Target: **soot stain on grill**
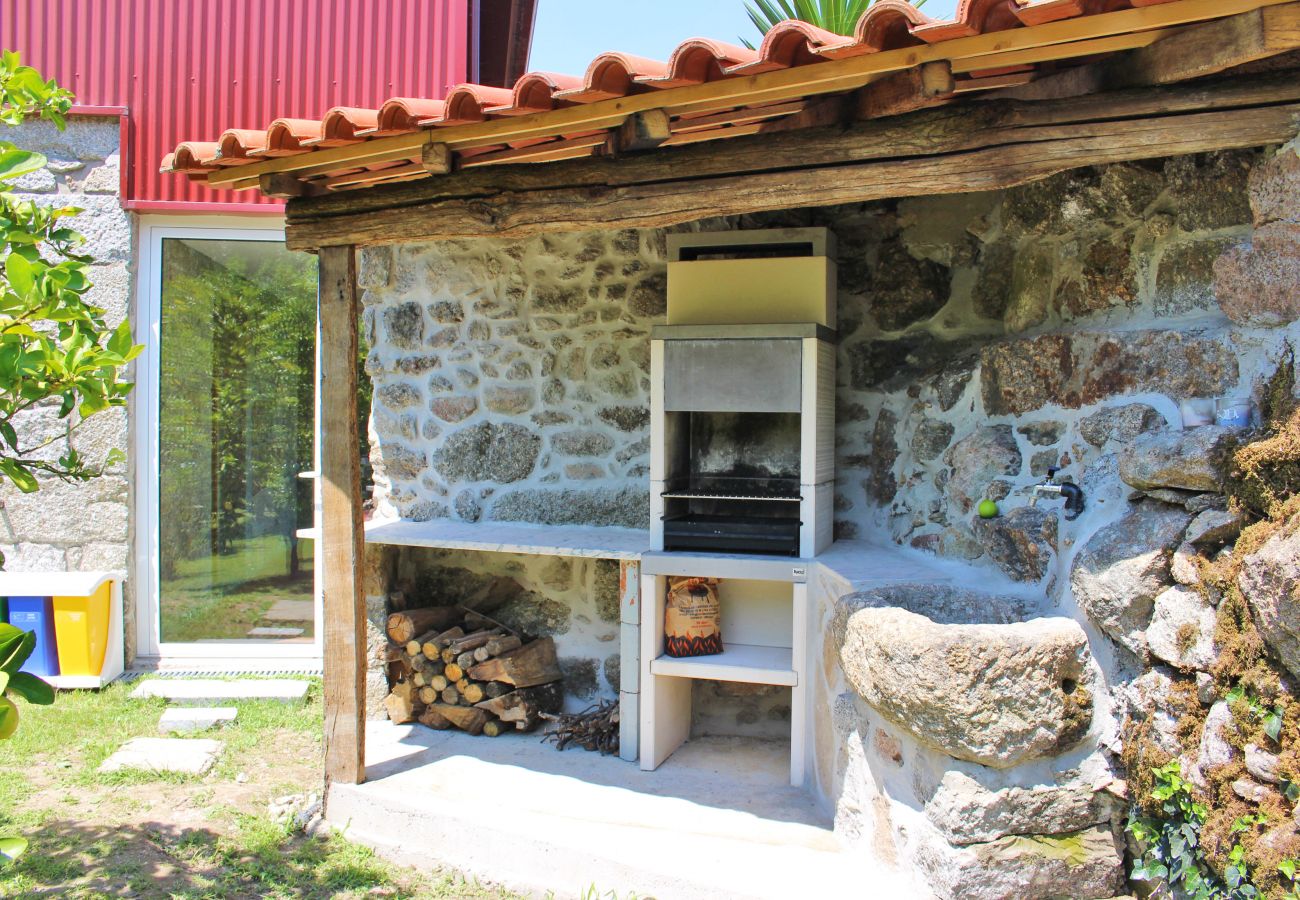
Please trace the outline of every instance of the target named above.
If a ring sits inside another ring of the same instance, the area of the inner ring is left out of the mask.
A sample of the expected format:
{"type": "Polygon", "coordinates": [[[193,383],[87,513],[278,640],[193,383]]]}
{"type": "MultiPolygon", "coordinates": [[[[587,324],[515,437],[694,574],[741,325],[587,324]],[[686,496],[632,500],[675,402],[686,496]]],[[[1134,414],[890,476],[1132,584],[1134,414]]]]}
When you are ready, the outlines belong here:
{"type": "Polygon", "coordinates": [[[692,474],[731,477],[758,478],[798,478],[800,458],[800,419],[797,413],[692,413],[690,429],[692,474]]]}

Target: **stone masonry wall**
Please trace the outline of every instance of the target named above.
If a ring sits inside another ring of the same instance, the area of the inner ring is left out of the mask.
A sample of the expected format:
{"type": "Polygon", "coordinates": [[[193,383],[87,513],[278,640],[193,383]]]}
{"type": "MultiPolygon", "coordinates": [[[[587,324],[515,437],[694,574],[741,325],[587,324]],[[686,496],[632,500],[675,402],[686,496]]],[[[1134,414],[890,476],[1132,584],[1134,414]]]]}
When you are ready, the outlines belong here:
{"type": "MultiPolygon", "coordinates": [[[[18,180],[15,187],[19,197],[45,205],[71,205],[84,209],[70,223],[88,239],[82,251],[92,255],[90,301],[105,310],[107,324],[113,328],[128,316],[132,283],[133,220],[119,205],[119,126],[116,118],[73,116],[62,133],[46,122],[29,122],[5,134],[6,140],[47,155],[47,166],[18,180]]],[[[110,468],[103,477],[84,484],[66,484],[49,478],[42,481],[40,492],[25,496],[7,483],[0,490],[0,545],[9,571],[103,570],[127,568],[129,556],[130,461],[110,468]]],[[[113,409],[96,415],[69,436],[66,423],[55,418],[56,407],[42,407],[21,416],[16,426],[21,433],[51,441],[45,452],[54,460],[73,446],[94,466],[113,449],[129,450],[128,409],[113,409]]],[[[133,654],[132,601],[129,583],[126,592],[128,660],[133,654]]]]}
{"type": "Polygon", "coordinates": [[[558,236],[522,241],[451,242],[364,250],[359,265],[366,331],[371,348],[366,367],[374,383],[373,440],[377,499],[381,511],[419,520],[446,517],[647,527],[649,329],[665,309],[662,234],[627,232],[558,236]]]}

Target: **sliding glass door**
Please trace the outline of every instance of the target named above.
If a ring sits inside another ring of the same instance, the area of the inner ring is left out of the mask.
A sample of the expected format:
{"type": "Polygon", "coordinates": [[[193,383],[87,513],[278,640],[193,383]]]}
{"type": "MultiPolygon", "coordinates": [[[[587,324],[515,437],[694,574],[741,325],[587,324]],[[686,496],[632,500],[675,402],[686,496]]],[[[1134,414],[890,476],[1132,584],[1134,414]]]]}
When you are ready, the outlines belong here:
{"type": "Polygon", "coordinates": [[[288,251],[281,241],[182,235],[184,231],[152,242],[161,284],[157,294],[156,411],[156,639],[166,645],[237,641],[312,644],[316,630],[313,542],[305,531],[313,526],[313,480],[301,476],[313,468],[317,275],[315,256],[288,251]]]}

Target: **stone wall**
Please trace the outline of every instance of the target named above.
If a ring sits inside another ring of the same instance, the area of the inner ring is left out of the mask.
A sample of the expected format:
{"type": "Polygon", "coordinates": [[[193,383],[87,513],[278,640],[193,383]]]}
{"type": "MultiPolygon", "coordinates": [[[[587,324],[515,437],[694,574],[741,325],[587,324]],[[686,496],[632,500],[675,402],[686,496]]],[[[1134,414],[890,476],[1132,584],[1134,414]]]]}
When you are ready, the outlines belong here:
{"type": "MultiPolygon", "coordinates": [[[[44,205],[73,205],[85,210],[70,221],[88,240],[82,251],[92,256],[90,301],[105,310],[107,324],[113,328],[128,316],[132,286],[133,220],[119,203],[120,152],[118,118],[72,116],[62,133],[46,122],[30,122],[8,132],[5,139],[48,156],[47,166],[18,180],[14,186],[20,198],[44,205]]],[[[68,484],[45,478],[38,493],[23,495],[6,482],[0,490],[0,545],[9,571],[44,571],[126,569],[129,557],[130,461],[111,467],[103,477],[85,484],[68,484]]],[[[52,441],[45,452],[54,460],[72,446],[93,465],[105,459],[111,449],[129,450],[128,410],[116,409],[97,414],[69,435],[66,421],[55,418],[56,406],[46,406],[20,416],[15,425],[24,435],[52,441]]],[[[126,591],[128,660],[133,654],[132,599],[129,584],[126,591]]]]}
{"type": "MultiPolygon", "coordinates": [[[[817,786],[835,807],[837,831],[920,869],[943,896],[1110,896],[1124,883],[1125,728],[1184,681],[1195,696],[1213,649],[1214,611],[1194,594],[1193,560],[1229,540],[1219,476],[1207,466],[1236,438],[1219,428],[1181,431],[1181,400],[1245,396],[1262,403],[1268,380],[1300,339],[1297,149],[1293,146],[1083,169],[1008,191],[809,210],[693,223],[692,230],[825,225],[837,234],[839,250],[836,537],[888,541],[930,556],[952,582],[977,584],[997,596],[943,601],[927,583],[898,599],[854,598],[843,584],[818,585],[821,650],[812,706],[817,786]],[[970,709],[915,696],[919,672],[900,670],[890,693],[872,679],[887,668],[890,649],[831,626],[851,614],[883,619],[927,648],[940,645],[977,697],[970,709]],[[1084,487],[1086,510],[1067,518],[1058,498],[1029,503],[1050,466],[1084,487]],[[1017,689],[1026,660],[1066,673],[1038,689],[1017,689]],[[981,499],[997,500],[1001,514],[985,521],[974,512],[981,499]],[[975,665],[997,641],[1006,653],[975,665]],[[1004,600],[1015,613],[989,619],[1004,600]]],[[[664,310],[661,231],[403,247],[366,252],[362,264],[377,402],[372,425],[382,459],[381,503],[407,516],[645,525],[648,331],[664,310]]],[[[695,722],[741,726],[782,716],[779,696],[732,697],[702,685],[714,708],[695,722]]]]}
{"type": "Polygon", "coordinates": [[[626,231],[609,234],[562,235],[523,241],[476,241],[374,248],[363,251],[358,265],[370,351],[366,366],[375,386],[372,425],[377,499],[381,511],[419,520],[440,517],[647,527],[649,329],[665,310],[663,235],[626,231]]]}

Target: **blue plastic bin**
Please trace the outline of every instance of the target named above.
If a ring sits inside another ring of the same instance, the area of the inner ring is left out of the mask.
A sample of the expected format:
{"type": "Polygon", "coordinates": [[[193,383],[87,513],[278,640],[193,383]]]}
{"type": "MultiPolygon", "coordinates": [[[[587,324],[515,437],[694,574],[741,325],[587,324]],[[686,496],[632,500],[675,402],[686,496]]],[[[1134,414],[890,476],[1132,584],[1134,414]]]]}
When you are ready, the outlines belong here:
{"type": "Polygon", "coordinates": [[[21,630],[35,632],[36,642],[34,651],[20,670],[39,676],[57,676],[60,672],[57,654],[52,597],[13,596],[8,598],[8,622],[21,630]]]}

